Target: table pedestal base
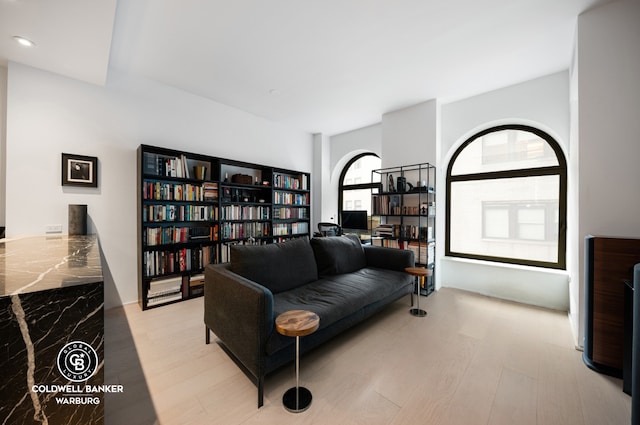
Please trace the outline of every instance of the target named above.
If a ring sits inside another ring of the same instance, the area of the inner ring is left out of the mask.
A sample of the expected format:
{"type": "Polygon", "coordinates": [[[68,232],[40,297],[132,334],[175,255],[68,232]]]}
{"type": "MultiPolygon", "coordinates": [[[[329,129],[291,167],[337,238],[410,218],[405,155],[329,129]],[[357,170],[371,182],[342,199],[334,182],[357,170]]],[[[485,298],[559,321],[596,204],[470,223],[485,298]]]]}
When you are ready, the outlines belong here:
{"type": "Polygon", "coordinates": [[[418,308],[414,308],[409,311],[411,315],[419,317],[425,317],[427,314],[428,313],[424,310],[418,308]]]}
{"type": "Polygon", "coordinates": [[[303,387],[293,387],[287,390],[283,396],[283,404],[286,410],[293,413],[298,413],[303,412],[308,409],[311,404],[312,398],[312,394],[307,388],[303,387]]]}

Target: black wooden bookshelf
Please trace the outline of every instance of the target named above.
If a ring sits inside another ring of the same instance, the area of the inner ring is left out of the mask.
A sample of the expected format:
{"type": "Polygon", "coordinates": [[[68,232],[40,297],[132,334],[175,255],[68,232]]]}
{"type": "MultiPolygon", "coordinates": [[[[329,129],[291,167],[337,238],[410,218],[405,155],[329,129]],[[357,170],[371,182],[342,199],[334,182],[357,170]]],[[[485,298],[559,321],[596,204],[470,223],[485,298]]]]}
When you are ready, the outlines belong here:
{"type": "Polygon", "coordinates": [[[138,300],[143,310],[203,295],[204,269],[207,264],[229,261],[230,246],[237,244],[265,244],[284,241],[293,237],[310,237],[310,174],[302,172],[159,147],[141,145],[137,151],[138,179],[138,300]]]}

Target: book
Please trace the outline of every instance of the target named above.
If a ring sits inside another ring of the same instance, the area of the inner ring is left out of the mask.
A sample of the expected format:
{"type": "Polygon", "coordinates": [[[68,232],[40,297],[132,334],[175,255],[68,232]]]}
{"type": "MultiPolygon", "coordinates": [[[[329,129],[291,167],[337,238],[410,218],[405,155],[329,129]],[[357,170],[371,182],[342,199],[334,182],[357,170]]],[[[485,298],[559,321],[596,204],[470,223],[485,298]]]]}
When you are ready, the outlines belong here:
{"type": "Polygon", "coordinates": [[[158,295],[162,295],[167,293],[174,292],[180,290],[182,283],[182,276],[178,276],[174,277],[153,280],[149,283],[149,287],[148,294],[151,296],[158,295]]]}
{"type": "Polygon", "coordinates": [[[151,297],[148,297],[147,304],[149,306],[157,305],[167,303],[172,301],[181,300],[182,298],[182,291],[178,291],[173,293],[168,293],[151,297]]]}

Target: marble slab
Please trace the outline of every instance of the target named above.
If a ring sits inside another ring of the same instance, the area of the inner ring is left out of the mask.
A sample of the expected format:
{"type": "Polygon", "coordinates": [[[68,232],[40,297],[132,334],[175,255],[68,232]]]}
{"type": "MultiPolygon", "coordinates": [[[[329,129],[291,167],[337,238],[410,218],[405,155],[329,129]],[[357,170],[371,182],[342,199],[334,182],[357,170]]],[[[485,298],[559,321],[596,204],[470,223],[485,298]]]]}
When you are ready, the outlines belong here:
{"type": "Polygon", "coordinates": [[[63,237],[55,239],[40,237],[8,241],[0,244],[0,277],[3,291],[0,294],[0,423],[15,424],[102,424],[104,420],[103,393],[92,389],[104,384],[104,290],[97,239],[93,237],[63,237]],[[87,375],[73,375],[60,369],[74,355],[82,358],[82,365],[92,366],[82,370],[87,375]],[[75,342],[87,351],[88,355],[75,348],[75,342]],[[92,352],[96,352],[94,362],[88,361],[92,352]]]}
{"type": "Polygon", "coordinates": [[[62,236],[45,236],[29,237],[7,240],[0,240],[0,296],[4,296],[17,293],[24,293],[94,282],[103,282],[98,240],[95,235],[79,236],[62,236]]]}

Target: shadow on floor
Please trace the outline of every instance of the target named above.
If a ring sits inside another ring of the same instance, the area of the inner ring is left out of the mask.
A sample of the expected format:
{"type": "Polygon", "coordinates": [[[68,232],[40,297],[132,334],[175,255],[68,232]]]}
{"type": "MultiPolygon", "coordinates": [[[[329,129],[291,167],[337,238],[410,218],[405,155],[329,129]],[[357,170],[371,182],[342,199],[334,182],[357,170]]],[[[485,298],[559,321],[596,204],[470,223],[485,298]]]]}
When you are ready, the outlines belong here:
{"type": "MultiPolygon", "coordinates": [[[[105,385],[123,385],[123,393],[105,393],[104,397],[105,411],[105,425],[118,425],[122,424],[135,425],[144,425],[159,424],[155,407],[154,407],[134,340],[124,308],[120,306],[105,311],[105,338],[104,381],[105,385]]],[[[113,279],[104,256],[101,252],[105,290],[113,294],[117,294],[113,279]]]]}

